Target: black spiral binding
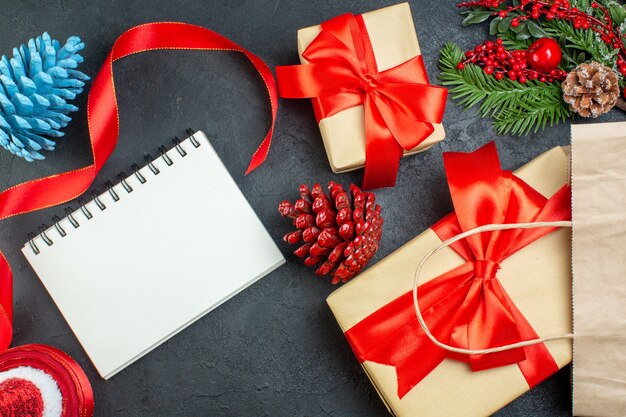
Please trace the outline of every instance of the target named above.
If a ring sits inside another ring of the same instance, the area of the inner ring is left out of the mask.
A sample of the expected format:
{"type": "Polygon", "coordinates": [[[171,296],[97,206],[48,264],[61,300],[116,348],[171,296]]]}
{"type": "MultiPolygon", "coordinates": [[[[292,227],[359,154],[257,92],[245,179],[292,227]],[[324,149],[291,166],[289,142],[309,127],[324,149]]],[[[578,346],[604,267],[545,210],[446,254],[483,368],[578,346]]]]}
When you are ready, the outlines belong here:
{"type": "MultiPolygon", "coordinates": [[[[28,244],[35,255],[38,255],[41,251],[34,240],[38,235],[47,246],[52,246],[54,242],[49,235],[47,226],[43,224],[39,226],[37,234],[33,233],[28,233],[28,244]]],[[[94,215],[87,207],[88,201],[83,197],[79,197],[77,201],[80,210],[87,221],[92,219],[94,215]]],[[[146,165],[155,177],[160,174],[161,170],[153,163],[156,160],[150,154],[146,154],[144,158],[146,165]]],[[[76,229],[80,227],[80,223],[76,218],[73,210],[69,207],[64,208],[65,216],[73,228],[76,229]]],[[[121,185],[128,194],[132,193],[134,190],[127,180],[128,176],[123,172],[120,172],[117,177],[121,185]]],[[[134,163],[131,167],[132,173],[142,185],[148,182],[148,178],[140,172],[140,166],[134,163]]],[[[56,231],[61,238],[67,236],[67,231],[60,223],[62,219],[56,215],[52,217],[56,231]]],[[[107,208],[100,198],[100,194],[95,189],[90,193],[91,199],[96,205],[101,212],[107,208]]],[[[115,191],[114,184],[110,181],[106,181],[105,184],[107,190],[114,202],[118,202],[121,198],[118,192],[115,191]]],[[[175,163],[167,154],[168,150],[164,145],[158,148],[160,155],[157,157],[163,159],[167,166],[171,166],[175,163]]],[[[181,145],[179,138],[175,137],[172,141],[176,150],[181,157],[185,157],[189,154],[181,145]]],[[[196,148],[200,147],[201,143],[194,137],[194,131],[190,128],[186,130],[190,143],[196,148]]]]}

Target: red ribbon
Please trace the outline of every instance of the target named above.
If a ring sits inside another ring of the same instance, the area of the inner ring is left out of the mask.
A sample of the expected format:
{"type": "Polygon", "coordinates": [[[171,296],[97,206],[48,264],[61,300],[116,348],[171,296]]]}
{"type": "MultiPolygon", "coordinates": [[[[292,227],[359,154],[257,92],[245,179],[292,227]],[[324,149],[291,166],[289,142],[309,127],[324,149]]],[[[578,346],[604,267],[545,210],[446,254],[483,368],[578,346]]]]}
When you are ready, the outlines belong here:
{"type": "MultiPolygon", "coordinates": [[[[485,349],[537,338],[537,334],[506,292],[496,275],[500,262],[556,228],[537,228],[489,232],[471,236],[450,246],[466,260],[464,264],[424,284],[419,287],[421,313],[434,336],[444,343],[467,349],[485,349]]],[[[452,353],[437,346],[425,335],[415,316],[412,293],[409,291],[372,314],[348,330],[345,334],[360,362],[368,361],[394,366],[397,373],[399,398],[403,397],[446,358],[468,362],[473,372],[516,363],[531,388],[558,370],[558,366],[544,344],[484,355],[464,355],[452,353]]],[[[444,162],[455,211],[434,225],[432,229],[442,241],[479,226],[488,224],[570,220],[570,190],[567,184],[548,199],[509,171],[501,171],[495,144],[491,143],[472,153],[444,153],[444,162]]]]}
{"type": "MultiPolygon", "coordinates": [[[[130,29],[118,38],[99,73],[94,80],[89,94],[87,110],[88,125],[93,159],[93,163],[81,168],[26,182],[15,186],[0,193],[0,220],[17,215],[27,213],[61,204],[78,197],[88,189],[116,146],[119,132],[118,111],[113,74],[113,62],[130,55],[157,49],[212,50],[240,52],[249,59],[265,83],[269,96],[272,113],[271,126],[263,141],[253,156],[246,173],[247,174],[263,163],[269,150],[277,111],[278,98],[275,84],[271,71],[261,59],[228,39],[210,30],[194,25],[172,22],[142,24],[130,29]]],[[[12,274],[8,263],[0,251],[0,351],[4,351],[9,347],[12,337],[12,274]]]]}
{"type": "Polygon", "coordinates": [[[0,373],[23,366],[28,366],[43,371],[55,380],[62,398],[62,417],[92,417],[94,408],[94,398],[91,386],[87,377],[81,368],[69,355],[51,346],[36,344],[29,344],[10,349],[0,354],[0,373]]]}
{"type": "Polygon", "coordinates": [[[283,66],[276,68],[280,96],[287,98],[312,98],[318,121],[351,107],[363,104],[365,113],[366,159],[363,187],[368,189],[391,186],[395,184],[400,159],[404,150],[411,150],[427,138],[434,130],[432,124],[441,122],[443,116],[447,94],[447,89],[430,85],[421,55],[413,58],[393,68],[379,72],[369,36],[362,16],[345,14],[323,23],[321,32],[301,55],[310,63],[305,65],[283,66]]]}

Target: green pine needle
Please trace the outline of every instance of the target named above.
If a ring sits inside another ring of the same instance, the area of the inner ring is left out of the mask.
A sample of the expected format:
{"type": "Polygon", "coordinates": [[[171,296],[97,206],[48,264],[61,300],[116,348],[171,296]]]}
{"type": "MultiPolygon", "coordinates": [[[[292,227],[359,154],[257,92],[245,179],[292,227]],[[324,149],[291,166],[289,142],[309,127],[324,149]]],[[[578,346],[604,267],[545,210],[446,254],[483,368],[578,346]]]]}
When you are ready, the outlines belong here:
{"type": "Polygon", "coordinates": [[[562,91],[559,83],[541,83],[537,81],[528,81],[524,84],[504,78],[498,81],[493,76],[485,74],[481,67],[468,63],[463,70],[458,70],[455,65],[464,58],[463,51],[457,46],[448,42],[441,51],[439,62],[440,74],[439,79],[442,85],[448,87],[452,98],[459,101],[462,106],[468,108],[478,106],[482,117],[494,117],[494,127],[499,134],[525,135],[532,131],[536,132],[548,125],[553,125],[571,117],[571,113],[562,99],[562,91]]]}

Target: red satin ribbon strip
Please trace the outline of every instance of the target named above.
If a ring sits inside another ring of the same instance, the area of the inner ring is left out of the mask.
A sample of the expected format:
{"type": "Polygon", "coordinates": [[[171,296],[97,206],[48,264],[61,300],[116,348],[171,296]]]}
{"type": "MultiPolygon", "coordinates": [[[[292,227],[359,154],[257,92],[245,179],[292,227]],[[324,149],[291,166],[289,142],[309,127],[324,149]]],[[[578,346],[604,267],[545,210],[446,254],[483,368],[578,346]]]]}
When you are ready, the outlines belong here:
{"type": "MultiPolygon", "coordinates": [[[[93,163],[82,168],[26,182],[10,188],[0,194],[0,220],[17,215],[31,212],[64,203],[77,197],[87,190],[116,146],[119,132],[118,110],[113,75],[113,62],[132,54],[161,49],[209,50],[241,52],[253,65],[265,83],[269,97],[272,116],[270,128],[263,141],[254,154],[247,170],[246,175],[263,163],[269,150],[277,111],[278,99],[276,86],[271,71],[261,59],[228,39],[210,30],[195,25],[173,22],[160,22],[141,25],[130,29],[118,38],[99,73],[94,80],[88,98],[87,115],[93,163]]],[[[12,274],[8,263],[0,251],[0,351],[8,350],[12,337],[12,274]]]]}
{"type": "Polygon", "coordinates": [[[290,66],[280,66],[276,68],[280,96],[287,98],[312,98],[316,116],[318,121],[354,106],[363,105],[365,114],[366,158],[363,187],[368,189],[391,186],[395,184],[399,162],[404,150],[411,150],[425,140],[434,130],[432,124],[441,122],[443,116],[447,94],[446,89],[429,84],[421,54],[391,69],[379,71],[365,23],[360,15],[345,14],[323,23],[319,34],[302,54],[309,64],[290,66]]]}
{"type": "Polygon", "coordinates": [[[13,292],[12,285],[12,274],[9,263],[7,261],[2,252],[0,252],[0,352],[5,351],[10,345],[12,338],[12,296],[13,292]]]}
{"type": "MultiPolygon", "coordinates": [[[[467,349],[485,349],[539,337],[501,285],[496,275],[500,262],[556,228],[537,228],[533,229],[489,232],[471,236],[452,245],[453,249],[466,260],[464,264],[419,286],[421,311],[432,333],[442,342],[467,349]]],[[[508,351],[483,355],[462,355],[449,352],[433,344],[425,335],[415,316],[412,295],[410,291],[372,314],[348,330],[345,334],[360,362],[369,361],[394,366],[397,373],[399,398],[403,397],[446,358],[467,362],[476,371],[512,364],[517,364],[531,388],[559,369],[544,343],[508,351]]],[[[565,186],[548,199],[510,172],[501,170],[495,144],[491,143],[471,154],[455,153],[444,153],[444,162],[455,211],[434,225],[431,229],[444,241],[464,231],[486,224],[570,220],[570,186],[565,186]]]]}

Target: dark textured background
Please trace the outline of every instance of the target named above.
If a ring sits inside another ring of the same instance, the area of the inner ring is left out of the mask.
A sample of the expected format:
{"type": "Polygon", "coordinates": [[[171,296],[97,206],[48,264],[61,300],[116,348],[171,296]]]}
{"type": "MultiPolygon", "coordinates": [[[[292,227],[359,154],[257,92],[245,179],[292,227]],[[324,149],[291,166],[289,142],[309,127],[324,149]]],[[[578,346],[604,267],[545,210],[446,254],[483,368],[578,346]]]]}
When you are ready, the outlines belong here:
{"type": "MultiPolygon", "coordinates": [[[[64,210],[58,207],[0,222],[0,244],[13,268],[15,279],[15,345],[37,342],[51,344],[68,352],[84,367],[94,386],[97,417],[178,416],[383,416],[388,413],[355,360],[324,300],[336,288],[315,276],[290,255],[287,264],[202,319],[107,382],[101,379],[20,251],[28,233],[64,210]]],[[[275,210],[282,198],[296,198],[299,183],[336,181],[361,183],[361,172],[333,176],[330,171],[310,103],[305,100],[281,101],[273,145],[266,164],[249,176],[242,176],[248,161],[268,128],[269,112],[263,87],[251,66],[237,54],[217,52],[166,51],[129,57],[115,65],[121,131],[118,146],[93,186],[102,189],[104,181],[156,149],[175,135],[182,136],[186,127],[204,130],[276,242],[290,227],[275,210]]],[[[177,20],[209,27],[256,53],[271,66],[297,63],[296,30],[347,12],[361,13],[391,4],[395,1],[272,0],[170,1],[103,0],[90,2],[67,0],[49,2],[4,0],[0,33],[0,53],[8,53],[15,46],[46,30],[58,39],[77,34],[86,42],[84,71],[93,78],[117,36],[132,25],[159,20],[177,20]]],[[[513,169],[555,145],[565,145],[570,140],[568,123],[524,138],[495,136],[489,122],[450,103],[444,120],[448,139],[428,152],[402,160],[397,187],[377,191],[386,222],[381,247],[374,261],[380,260],[452,209],[442,167],[441,151],[470,151],[496,138],[504,168],[513,169]]],[[[90,162],[84,95],[76,103],[81,107],[56,150],[44,162],[29,163],[0,151],[0,190],[23,181],[85,165],[90,162]]],[[[448,39],[468,48],[485,38],[484,27],[463,28],[454,1],[411,1],[411,5],[420,43],[431,78],[435,80],[437,53],[448,39]]],[[[570,416],[569,368],[563,370],[499,412],[498,416],[570,416]]],[[[600,120],[624,119],[616,110],[600,120]]],[[[286,256],[290,248],[280,243],[286,256]]]]}

